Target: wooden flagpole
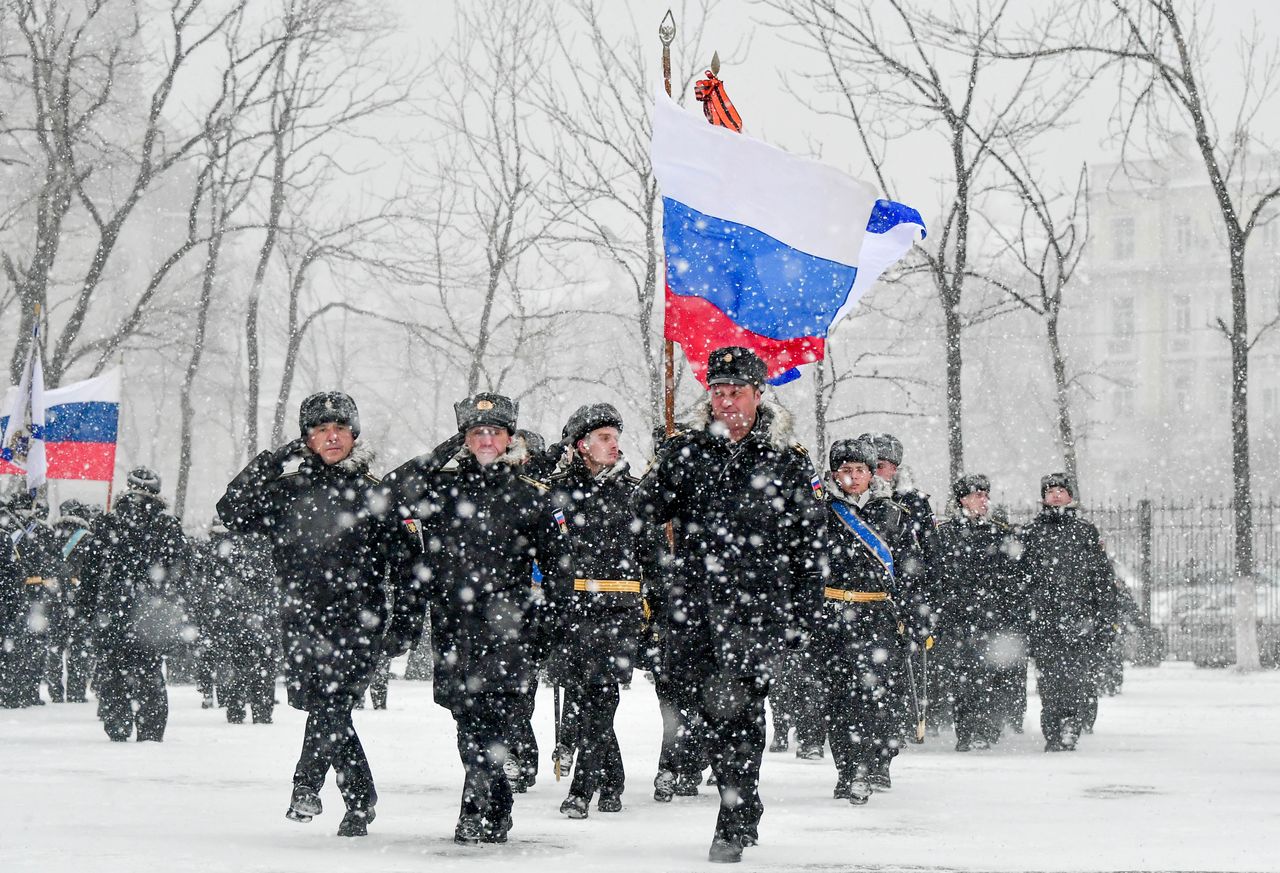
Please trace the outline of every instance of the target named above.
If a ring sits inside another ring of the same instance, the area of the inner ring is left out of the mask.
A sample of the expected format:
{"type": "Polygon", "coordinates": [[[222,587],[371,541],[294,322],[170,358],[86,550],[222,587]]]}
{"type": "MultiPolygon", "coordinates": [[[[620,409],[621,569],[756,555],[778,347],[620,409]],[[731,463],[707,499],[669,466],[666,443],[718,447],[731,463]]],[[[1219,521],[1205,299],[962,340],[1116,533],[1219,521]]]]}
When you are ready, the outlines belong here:
{"type": "MultiPolygon", "coordinates": [[[[674,408],[675,404],[674,345],[670,339],[665,338],[665,325],[664,327],[664,414],[666,435],[671,436],[675,431],[675,423],[674,408]]],[[[676,27],[673,13],[669,8],[660,25],[658,33],[662,46],[662,65],[665,89],[668,96],[672,96],[671,75],[671,59],[670,48],[676,33],[676,27]]],[[[665,258],[664,267],[661,273],[661,282],[664,288],[664,308],[665,306],[665,258]]]]}

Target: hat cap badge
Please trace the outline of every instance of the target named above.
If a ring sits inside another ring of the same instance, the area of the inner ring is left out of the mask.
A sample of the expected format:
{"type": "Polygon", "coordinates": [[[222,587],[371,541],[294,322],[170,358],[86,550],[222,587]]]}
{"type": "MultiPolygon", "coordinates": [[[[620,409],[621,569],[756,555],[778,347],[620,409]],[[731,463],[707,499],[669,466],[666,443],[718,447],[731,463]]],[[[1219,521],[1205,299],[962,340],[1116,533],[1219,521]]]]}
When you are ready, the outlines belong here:
{"type": "Polygon", "coordinates": [[[487,411],[494,408],[494,404],[492,401],[485,399],[486,400],[481,400],[476,403],[476,409],[482,411],[487,411]]]}

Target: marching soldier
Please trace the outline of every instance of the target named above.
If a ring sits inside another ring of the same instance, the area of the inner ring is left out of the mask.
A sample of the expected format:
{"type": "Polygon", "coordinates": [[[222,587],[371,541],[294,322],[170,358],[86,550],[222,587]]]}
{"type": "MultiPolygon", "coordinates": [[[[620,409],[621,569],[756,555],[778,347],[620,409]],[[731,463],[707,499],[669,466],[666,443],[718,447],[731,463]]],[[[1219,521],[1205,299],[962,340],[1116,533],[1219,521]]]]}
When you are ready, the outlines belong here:
{"type": "Polygon", "coordinates": [[[454,405],[462,449],[442,466],[440,450],[405,463],[389,477],[402,516],[420,530],[428,547],[412,572],[429,593],[434,663],[434,697],[456,720],[458,749],[466,773],[454,839],[461,844],[505,842],[512,824],[513,792],[503,766],[536,678],[536,665],[545,652],[546,630],[530,584],[536,561],[549,588],[562,590],[568,562],[563,531],[546,497],[546,485],[523,474],[524,446],[512,451],[518,406],[505,396],[481,392],[454,405]]]}
{"type": "Polygon", "coordinates": [[[745,348],[727,346],[711,353],[707,375],[709,393],[696,426],[667,440],[634,495],[635,507],[655,543],[665,522],[674,524],[674,560],[653,556],[653,577],[665,576],[663,668],[674,685],[686,690],[680,705],[696,712],[707,724],[709,756],[722,802],[709,855],[713,862],[738,862],[745,846],[756,845],[763,806],[757,789],[766,735],[764,702],[781,654],[788,645],[797,646],[817,610],[821,589],[818,548],[823,513],[814,492],[820,488],[805,450],[793,442],[788,414],[762,399],[767,368],[757,355],[745,348]]]}
{"type": "Polygon", "coordinates": [[[570,790],[559,811],[572,819],[586,818],[592,797],[599,790],[598,811],[608,813],[621,812],[625,775],[614,724],[620,685],[631,681],[643,619],[640,544],[630,499],[639,481],[630,475],[618,445],[623,422],[615,406],[604,403],[580,406],[565,425],[565,437],[574,454],[550,478],[552,502],[567,528],[572,558],[572,588],[543,585],[557,628],[548,666],[552,681],[566,689],[566,718],[573,726],[578,758],[570,790]]]}
{"type": "Polygon", "coordinates": [[[868,802],[873,791],[891,789],[890,764],[901,746],[894,702],[897,671],[903,667],[903,619],[911,617],[899,605],[911,603],[918,559],[906,509],[891,500],[888,484],[874,475],[877,449],[869,439],[835,441],[830,450],[830,471],[824,480],[827,503],[825,550],[829,569],[820,619],[808,652],[816,692],[810,698],[824,731],[829,734],[838,777],[833,796],[859,806],[868,802]]]}
{"type": "Polygon", "coordinates": [[[218,504],[218,514],[229,530],[244,534],[264,534],[270,538],[281,599],[281,620],[288,703],[308,715],[286,818],[306,823],[323,810],[319,792],[331,768],[347,809],[337,835],[363,837],[376,815],[377,794],[369,764],[351,717],[355,701],[363,696],[382,654],[395,656],[407,651],[420,632],[421,621],[416,579],[402,570],[412,562],[421,544],[415,530],[400,521],[386,490],[369,470],[372,454],[359,441],[361,420],[354,400],[342,392],[322,392],[306,397],[299,409],[300,437],[279,448],[262,452],[230,483],[218,504]],[[388,578],[395,584],[395,606],[388,604],[388,578]]]}
{"type": "Polygon", "coordinates": [[[229,723],[244,723],[248,707],[253,723],[272,723],[273,716],[277,655],[279,649],[278,602],[279,596],[269,553],[265,554],[259,537],[233,533],[216,516],[207,541],[197,548],[201,566],[200,627],[212,647],[211,660],[217,680],[219,697],[229,723]]]}
{"type": "Polygon", "coordinates": [[[1092,697],[1096,696],[1097,665],[1111,642],[1117,611],[1113,571],[1096,527],[1078,516],[1074,481],[1064,473],[1053,473],[1041,478],[1042,512],[1022,530],[1022,569],[1029,587],[1031,608],[1029,633],[1030,655],[1035,659],[1041,703],[1041,725],[1048,752],[1075,750],[1092,697]]]}
{"type": "MultiPolygon", "coordinates": [[[[908,571],[919,581],[914,587],[911,603],[902,605],[908,629],[919,628],[927,635],[930,622],[931,602],[937,579],[938,559],[936,537],[936,520],[930,502],[930,496],[912,485],[907,469],[903,467],[904,449],[900,440],[890,433],[863,433],[858,439],[868,439],[876,446],[877,454],[876,476],[892,486],[892,500],[906,510],[909,520],[909,535],[913,545],[910,567],[901,567],[902,571],[908,571]]],[[[915,657],[919,665],[920,693],[927,698],[930,679],[927,668],[930,652],[919,650],[923,639],[912,640],[910,657],[915,657]]],[[[911,719],[906,699],[899,699],[899,708],[908,723],[911,719]]],[[[946,720],[947,712],[936,712],[937,720],[946,720]]]]}
{"type": "Polygon", "coordinates": [[[1018,549],[1011,526],[990,516],[990,479],[978,474],[964,476],[953,484],[953,495],[959,506],[958,513],[938,527],[939,570],[935,605],[935,657],[947,664],[957,740],[955,750],[985,749],[999,740],[1008,704],[1016,695],[1012,689],[1017,680],[1025,681],[1025,628],[1027,608],[1024,590],[1016,563],[1018,549]]]}
{"type": "Polygon", "coordinates": [[[126,490],[110,511],[94,522],[81,567],[82,579],[78,599],[91,626],[99,661],[97,689],[104,729],[111,741],[126,741],[136,726],[136,741],[163,741],[168,716],[168,698],[162,664],[163,656],[178,646],[185,631],[184,597],[187,573],[192,562],[192,551],[177,519],[167,512],[167,504],[160,495],[160,475],[144,466],[130,471],[126,490]]]}
{"type": "Polygon", "coordinates": [[[59,517],[54,526],[62,560],[61,586],[63,597],[65,621],[58,641],[62,647],[58,650],[51,648],[46,666],[46,676],[51,689],[61,684],[65,659],[65,700],[69,702],[85,702],[92,669],[91,637],[89,624],[84,620],[84,610],[80,603],[80,565],[91,524],[89,507],[76,500],[66,500],[59,506],[59,517]]]}

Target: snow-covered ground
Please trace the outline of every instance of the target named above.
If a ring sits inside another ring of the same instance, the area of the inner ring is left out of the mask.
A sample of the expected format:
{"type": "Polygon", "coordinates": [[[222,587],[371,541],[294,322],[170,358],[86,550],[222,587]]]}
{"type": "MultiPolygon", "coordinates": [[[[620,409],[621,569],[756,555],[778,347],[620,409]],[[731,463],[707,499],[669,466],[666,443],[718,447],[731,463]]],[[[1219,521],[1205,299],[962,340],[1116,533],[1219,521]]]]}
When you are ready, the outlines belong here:
{"type": "MultiPolygon", "coordinates": [[[[326,813],[305,826],[283,818],[303,717],[281,705],[274,726],[227,726],[220,711],[202,711],[193,687],[173,687],[167,740],[162,744],[109,744],[89,703],[0,711],[0,872],[293,871],[341,873],[456,870],[639,871],[704,870],[716,809],[714,789],[661,806],[650,797],[661,723],[651,685],[638,677],[619,710],[619,733],[630,781],[623,813],[568,822],[556,812],[568,786],[547,776],[517,801],[510,844],[463,848],[451,843],[461,779],[450,717],[432,703],[429,683],[398,681],[391,686],[391,709],[355,714],[380,792],[379,814],[367,839],[337,838],[342,803],[331,781],[323,790],[326,813]]],[[[858,809],[829,797],[835,778],[831,761],[801,762],[791,754],[767,754],[761,782],[766,809],[759,846],[745,853],[746,867],[773,870],[1096,870],[1263,871],[1280,869],[1276,840],[1280,832],[1280,672],[1241,676],[1168,663],[1158,669],[1130,670],[1122,696],[1103,700],[1097,731],[1073,754],[1043,754],[1034,696],[1025,735],[1008,737],[994,751],[956,754],[947,735],[910,749],[894,763],[895,790],[858,809]]],[[[551,746],[551,700],[543,691],[534,721],[545,756],[551,746]]]]}

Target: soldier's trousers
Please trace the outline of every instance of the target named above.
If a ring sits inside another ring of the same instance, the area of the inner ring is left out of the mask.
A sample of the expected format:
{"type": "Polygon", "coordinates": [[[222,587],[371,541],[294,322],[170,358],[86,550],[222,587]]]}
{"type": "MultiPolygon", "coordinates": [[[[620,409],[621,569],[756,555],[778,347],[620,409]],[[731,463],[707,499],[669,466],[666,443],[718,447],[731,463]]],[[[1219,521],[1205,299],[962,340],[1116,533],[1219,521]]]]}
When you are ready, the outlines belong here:
{"type": "Polygon", "coordinates": [[[307,785],[319,792],[330,769],[334,770],[336,783],[348,809],[363,810],[376,804],[377,796],[365,751],[353,725],[350,700],[335,700],[331,706],[309,710],[300,756],[295,768],[294,785],[307,785]]]}
{"type": "Polygon", "coordinates": [[[995,707],[994,688],[997,670],[988,664],[983,656],[980,642],[965,639],[956,641],[951,665],[952,691],[956,735],[959,742],[981,741],[991,743],[998,742],[1001,730],[995,707]]]}
{"type": "Polygon", "coordinates": [[[508,736],[510,754],[520,763],[521,773],[526,777],[537,777],[539,748],[532,726],[532,719],[534,712],[538,682],[533,681],[526,692],[516,695],[511,705],[515,720],[508,736]]]}
{"type": "Polygon", "coordinates": [[[73,634],[64,645],[52,645],[46,650],[45,671],[45,680],[48,686],[50,696],[52,701],[85,702],[91,671],[91,659],[83,637],[73,634]]]}
{"type": "Polygon", "coordinates": [[[619,687],[617,683],[573,687],[572,693],[566,694],[566,701],[576,724],[578,756],[570,790],[570,794],[590,799],[598,789],[602,796],[620,797],[624,789],[625,775],[619,746],[614,727],[614,720],[620,699],[619,687]]]}
{"type": "Polygon", "coordinates": [[[768,681],[748,678],[706,682],[698,692],[702,716],[707,726],[708,751],[721,799],[715,834],[728,839],[747,837],[758,838],[758,825],[763,813],[763,806],[758,793],[760,768],[766,744],[766,725],[765,702],[769,689],[768,681]]]}
{"type": "Polygon", "coordinates": [[[826,665],[818,706],[823,728],[829,736],[834,762],[841,778],[847,780],[886,770],[900,748],[897,711],[891,683],[892,670],[888,661],[877,662],[871,650],[863,650],[851,666],[826,665]]]}
{"type": "Polygon", "coordinates": [[[804,695],[802,686],[804,669],[807,663],[802,652],[787,652],[781,660],[778,675],[772,684],[769,697],[769,703],[774,731],[784,739],[790,728],[797,726],[804,695]]]}
{"type": "Polygon", "coordinates": [[[114,741],[126,741],[136,726],[137,741],[162,741],[167,723],[168,701],[161,655],[150,650],[128,647],[103,649],[100,658],[97,689],[100,702],[99,710],[105,732],[114,741]]]}
{"type": "Polygon", "coordinates": [[[500,828],[513,809],[513,796],[510,783],[503,769],[516,725],[523,717],[525,706],[522,694],[481,694],[473,695],[452,709],[457,731],[457,746],[465,772],[459,817],[479,820],[482,825],[500,828]]]}
{"type": "Polygon", "coordinates": [[[269,647],[252,642],[241,641],[230,646],[220,656],[217,668],[220,703],[225,706],[227,721],[235,723],[243,722],[245,706],[250,708],[254,723],[270,723],[273,715],[276,671],[274,654],[269,647]]]}
{"type": "Polygon", "coordinates": [[[1090,668],[1089,657],[1082,646],[1061,641],[1058,645],[1040,650],[1036,654],[1039,694],[1041,701],[1041,729],[1047,741],[1056,743],[1066,734],[1079,735],[1090,695],[1094,693],[1094,677],[1090,668]]]}
{"type": "Polygon", "coordinates": [[[369,693],[372,706],[376,709],[387,709],[388,693],[390,678],[390,665],[392,660],[384,655],[380,659],[371,681],[369,693]]]}
{"type": "Polygon", "coordinates": [[[708,764],[706,749],[706,727],[695,699],[687,687],[661,678],[655,684],[663,726],[663,734],[658,769],[689,777],[698,777],[708,764]]]}

